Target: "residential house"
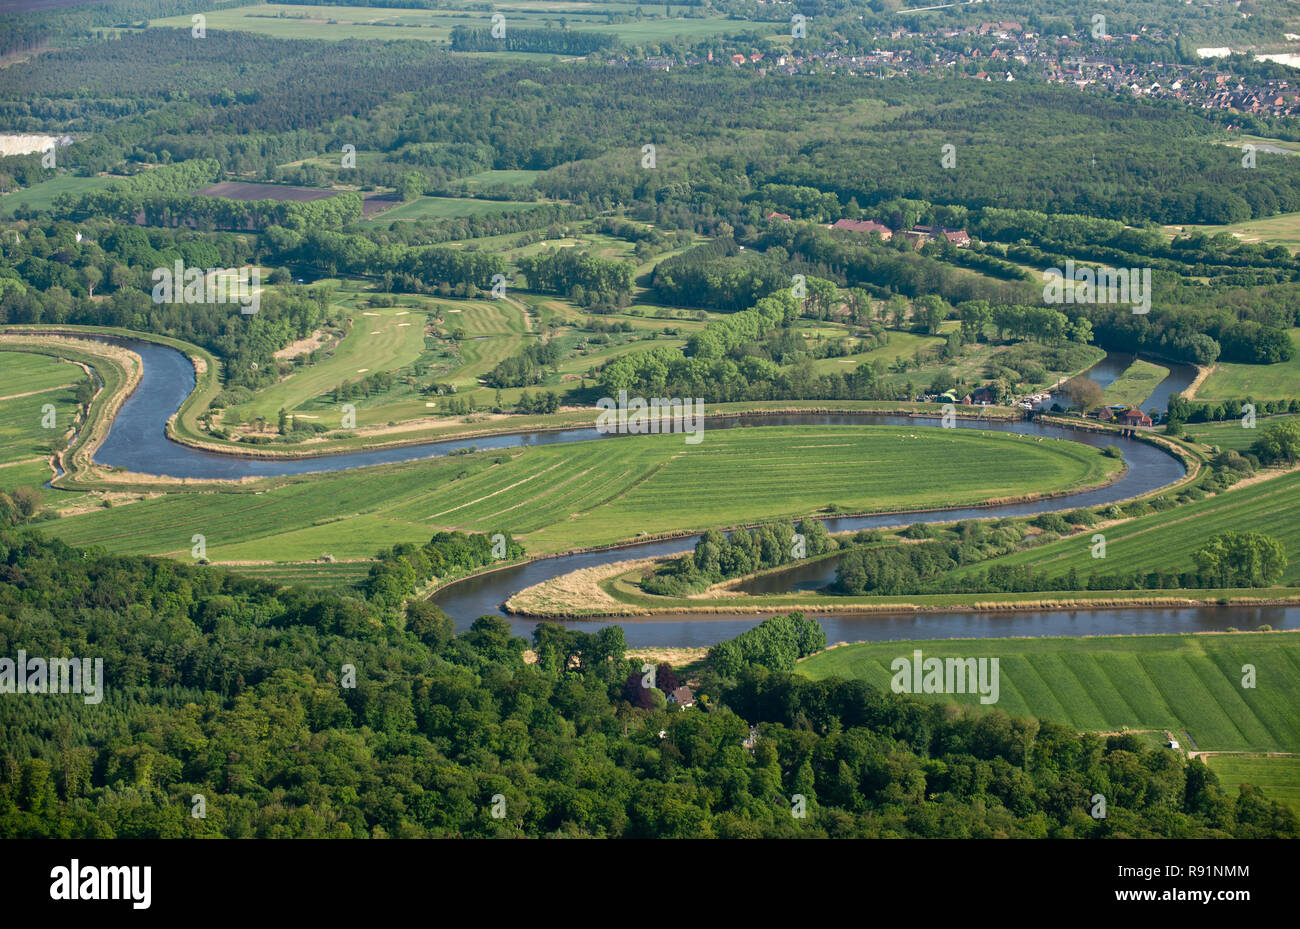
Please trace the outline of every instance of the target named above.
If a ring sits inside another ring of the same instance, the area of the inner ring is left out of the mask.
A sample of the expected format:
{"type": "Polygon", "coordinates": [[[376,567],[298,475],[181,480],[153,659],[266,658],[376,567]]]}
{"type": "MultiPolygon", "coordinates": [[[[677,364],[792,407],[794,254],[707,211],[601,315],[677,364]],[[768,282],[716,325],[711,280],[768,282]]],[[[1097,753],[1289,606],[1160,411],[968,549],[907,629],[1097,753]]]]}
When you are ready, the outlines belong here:
{"type": "Polygon", "coordinates": [[[694,702],[694,697],[691,688],[683,684],[667,695],[667,702],[676,704],[682,708],[693,706],[694,702]]]}

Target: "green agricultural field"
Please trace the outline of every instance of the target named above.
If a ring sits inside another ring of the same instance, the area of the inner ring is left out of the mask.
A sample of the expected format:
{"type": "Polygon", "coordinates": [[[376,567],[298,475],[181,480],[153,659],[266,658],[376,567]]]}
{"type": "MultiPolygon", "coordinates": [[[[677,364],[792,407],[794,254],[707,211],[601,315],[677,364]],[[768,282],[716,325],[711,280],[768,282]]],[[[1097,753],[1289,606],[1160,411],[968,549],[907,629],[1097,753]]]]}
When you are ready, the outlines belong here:
{"type": "Polygon", "coordinates": [[[302,585],[317,590],[331,590],[343,593],[363,580],[367,576],[372,562],[335,562],[321,561],[295,564],[265,564],[232,566],[230,570],[238,574],[279,585],[302,585]]]}
{"type": "MultiPolygon", "coordinates": [[[[354,309],[349,311],[352,321],[351,329],[327,358],[312,365],[301,366],[275,385],[258,392],[252,401],[229,411],[223,421],[228,424],[250,422],[260,416],[274,426],[280,409],[293,413],[312,400],[326,394],[342,383],[359,381],[372,372],[391,371],[410,365],[423,354],[427,316],[424,311],[407,306],[388,308],[354,309]]],[[[316,419],[316,413],[300,413],[303,418],[316,419]]]]}
{"type": "Polygon", "coordinates": [[[188,557],[191,534],[206,534],[209,557],[215,561],[309,561],[327,553],[339,559],[367,558],[399,541],[424,541],[440,528],[479,531],[507,528],[535,554],[631,540],[644,535],[747,524],[817,513],[832,503],[845,512],[957,505],[1097,483],[1118,463],[1085,446],[1070,441],[1034,441],[1001,433],[921,427],[850,426],[817,428],[769,427],[706,432],[700,445],[687,445],[681,435],[643,436],[475,453],[359,470],[262,481],[204,492],[181,492],[57,521],[48,531],[74,544],[102,544],[118,551],[188,557]],[[744,468],[744,482],[731,479],[744,468]]]}
{"type": "Polygon", "coordinates": [[[1267,798],[1285,804],[1300,814],[1300,756],[1271,757],[1232,755],[1210,755],[1204,759],[1209,767],[1218,777],[1225,791],[1234,795],[1239,793],[1240,784],[1247,783],[1261,789],[1267,798]]]}
{"type": "MultiPolygon", "coordinates": [[[[1109,732],[1124,729],[1168,731],[1189,751],[1300,751],[1300,702],[1295,701],[1297,670],[1300,666],[1300,632],[1272,632],[1076,638],[992,639],[865,643],[830,649],[801,662],[797,670],[814,679],[833,677],[859,679],[885,691],[890,689],[892,661],[920,649],[925,657],[998,658],[999,699],[995,706],[1011,715],[1050,719],[1079,730],[1109,732]],[[1256,688],[1242,687],[1242,667],[1248,663],[1257,669],[1256,688]]],[[[922,694],[921,699],[980,707],[977,694],[922,694]]]]}
{"type": "Polygon", "coordinates": [[[1289,563],[1280,582],[1292,586],[1300,584],[1300,472],[1291,472],[1245,487],[1241,487],[1150,515],[1142,516],[1105,528],[1106,559],[1094,559],[1091,554],[1091,531],[955,570],[956,576],[968,576],[996,565],[1030,565],[1054,578],[1063,577],[1073,568],[1085,580],[1094,569],[1099,573],[1114,571],[1194,571],[1192,553],[1214,535],[1227,531],[1248,529],[1263,532],[1279,540],[1287,551],[1289,563]]]}
{"type": "Polygon", "coordinates": [[[1254,429],[1245,428],[1240,419],[1226,420],[1222,422],[1185,424],[1184,430],[1188,437],[1197,442],[1210,446],[1241,451],[1247,450],[1258,438],[1262,431],[1272,424],[1300,419],[1300,414],[1286,414],[1258,418],[1254,429]]]}
{"type": "Polygon", "coordinates": [[[1122,405],[1140,408],[1169,373],[1169,369],[1163,366],[1137,359],[1123,374],[1103,390],[1103,402],[1108,405],[1122,405]]]}
{"type": "Polygon", "coordinates": [[[23,486],[41,486],[54,475],[48,464],[50,443],[62,436],[72,427],[76,414],[75,385],[86,379],[86,374],[79,366],[45,355],[0,349],[0,488],[23,486]],[[54,407],[54,428],[46,429],[48,406],[54,407]]]}
{"type": "Polygon", "coordinates": [[[1268,365],[1253,365],[1229,363],[1217,364],[1212,374],[1196,392],[1196,400],[1223,400],[1247,397],[1258,400],[1289,398],[1300,395],[1300,328],[1292,328],[1289,335],[1296,351],[1289,361],[1268,365]]]}
{"type": "Polygon", "coordinates": [[[112,177],[80,177],[69,175],[62,175],[24,189],[0,196],[0,218],[11,218],[19,207],[26,206],[37,211],[50,208],[55,198],[64,193],[78,195],[102,188],[117,179],[112,177]]]}
{"type": "Polygon", "coordinates": [[[409,221],[443,219],[503,212],[536,206],[538,202],[526,201],[498,201],[467,198],[421,197],[369,217],[365,222],[385,224],[394,221],[409,221]]]}

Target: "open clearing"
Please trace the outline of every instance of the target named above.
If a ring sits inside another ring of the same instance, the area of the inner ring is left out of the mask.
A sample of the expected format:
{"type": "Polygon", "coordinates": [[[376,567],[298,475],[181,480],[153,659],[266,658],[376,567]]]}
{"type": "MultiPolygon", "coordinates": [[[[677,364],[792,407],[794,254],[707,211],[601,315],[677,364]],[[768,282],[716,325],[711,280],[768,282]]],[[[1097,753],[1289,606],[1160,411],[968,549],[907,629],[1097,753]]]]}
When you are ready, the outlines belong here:
{"type": "Polygon", "coordinates": [[[1213,373],[1196,392],[1196,400],[1225,400],[1245,398],[1258,399],[1278,399],[1296,397],[1300,392],[1300,328],[1292,328],[1289,334],[1296,351],[1289,361],[1266,365],[1223,363],[1217,364],[1213,373]]]}
{"type": "Polygon", "coordinates": [[[325,394],[342,383],[361,380],[360,370],[389,371],[409,365],[419,357],[424,349],[425,312],[407,307],[366,309],[365,314],[353,310],[353,323],[348,335],[341,340],[329,357],[312,365],[300,367],[274,386],[259,391],[251,402],[228,412],[225,422],[248,422],[260,416],[274,424],[280,408],[292,413],[311,400],[325,394]]]}
{"type": "MultiPolygon", "coordinates": [[[[1050,719],[1077,729],[1109,732],[1125,728],[1172,730],[1187,749],[1209,751],[1300,751],[1300,703],[1294,699],[1300,664],[1300,632],[1181,635],[863,643],[830,649],[801,662],[797,670],[812,678],[838,677],[859,679],[885,691],[890,690],[891,662],[920,648],[924,657],[999,658],[999,697],[996,707],[1012,715],[1050,719]],[[1257,669],[1257,687],[1243,687],[1241,667],[1249,663],[1257,669]]],[[[921,699],[980,707],[978,694],[920,694],[921,699]]]]}
{"type": "Polygon", "coordinates": [[[101,189],[121,178],[105,177],[82,177],[63,175],[5,195],[0,196],[0,217],[11,218],[19,207],[26,206],[35,211],[49,209],[58,195],[65,193],[78,195],[101,189]]]}

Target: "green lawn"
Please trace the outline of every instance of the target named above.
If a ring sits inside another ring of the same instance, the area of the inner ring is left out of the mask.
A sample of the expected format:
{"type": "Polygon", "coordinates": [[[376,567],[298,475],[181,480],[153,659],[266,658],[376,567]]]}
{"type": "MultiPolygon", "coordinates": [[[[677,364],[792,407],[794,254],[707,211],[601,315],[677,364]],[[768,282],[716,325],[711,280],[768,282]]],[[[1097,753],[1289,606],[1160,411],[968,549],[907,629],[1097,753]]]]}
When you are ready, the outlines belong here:
{"type": "Polygon", "coordinates": [[[1140,408],[1169,373],[1168,368],[1152,363],[1137,359],[1122,375],[1103,390],[1103,402],[1108,405],[1122,405],[1140,408]]]}
{"type": "MultiPolygon", "coordinates": [[[[835,677],[859,679],[884,690],[890,690],[892,661],[920,649],[924,657],[997,658],[999,662],[999,699],[995,706],[1012,715],[1050,719],[1079,730],[1168,729],[1186,749],[1213,751],[1300,751],[1300,703],[1295,697],[1300,655],[1300,632],[1071,638],[995,639],[863,643],[830,649],[800,663],[799,672],[816,679],[835,677]],[[1242,687],[1242,667],[1248,663],[1256,668],[1256,688],[1242,687]]],[[[975,694],[921,694],[922,699],[981,707],[975,694]]]]}
{"type": "MultiPolygon", "coordinates": [[[[261,415],[274,426],[281,407],[291,413],[344,382],[357,382],[373,372],[397,370],[414,362],[424,352],[424,334],[428,319],[425,311],[409,306],[386,308],[364,308],[364,303],[349,312],[353,325],[328,358],[308,366],[301,366],[276,384],[257,393],[252,401],[227,412],[224,423],[248,422],[261,415]]],[[[319,414],[314,412],[300,414],[305,418],[317,419],[319,414]]],[[[327,424],[337,428],[338,422],[327,424]]]]}
{"type": "Polygon", "coordinates": [[[1231,794],[1238,794],[1241,783],[1249,783],[1261,789],[1267,798],[1285,804],[1300,814],[1300,756],[1272,757],[1229,755],[1212,755],[1205,759],[1209,767],[1218,777],[1224,789],[1231,794]]]}
{"type": "Polygon", "coordinates": [[[1292,328],[1289,335],[1296,351],[1289,361],[1268,365],[1253,365],[1230,363],[1221,363],[1216,366],[1214,372],[1196,392],[1196,400],[1230,400],[1250,397],[1255,400],[1289,398],[1300,395],[1300,328],[1292,328]]]}
{"type": "Polygon", "coordinates": [[[478,453],[345,472],[261,481],[213,492],[180,492],[50,523],[48,531],[75,544],[102,544],[116,551],[187,556],[193,532],[206,534],[209,557],[217,561],[306,561],[328,553],[340,559],[365,558],[399,541],[425,541],[436,529],[511,530],[534,554],[629,540],[642,535],[745,524],[816,513],[832,502],[847,511],[947,506],[1098,482],[1116,463],[1089,447],[1066,441],[1035,442],[1000,433],[920,427],[847,426],[843,427],[768,427],[706,432],[700,445],[686,445],[682,435],[643,436],[478,453]],[[745,481],[731,479],[743,469],[745,481]]]}

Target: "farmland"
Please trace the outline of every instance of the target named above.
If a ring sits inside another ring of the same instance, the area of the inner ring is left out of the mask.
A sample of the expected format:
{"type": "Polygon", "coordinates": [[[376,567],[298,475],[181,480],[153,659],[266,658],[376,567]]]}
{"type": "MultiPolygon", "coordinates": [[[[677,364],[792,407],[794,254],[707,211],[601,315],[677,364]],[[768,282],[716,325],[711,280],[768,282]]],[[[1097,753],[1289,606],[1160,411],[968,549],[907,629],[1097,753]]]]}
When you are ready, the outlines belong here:
{"type": "Polygon", "coordinates": [[[0,489],[21,486],[41,486],[54,475],[48,464],[50,443],[71,427],[76,411],[73,387],[87,377],[80,367],[49,356],[0,350],[0,489]],[[50,410],[53,406],[52,428],[45,428],[50,410]]]}
{"type": "Polygon", "coordinates": [[[809,430],[796,427],[768,427],[707,433],[699,446],[685,446],[682,435],[640,436],[455,456],[361,470],[272,480],[215,491],[178,493],[60,520],[51,530],[70,543],[108,545],[118,551],[185,556],[194,531],[207,535],[209,557],[217,561],[309,561],[328,553],[340,559],[366,558],[397,541],[425,541],[435,530],[512,531],[535,554],[625,541],[645,536],[815,514],[832,504],[844,512],[964,504],[1101,482],[1114,462],[1088,447],[1066,441],[1036,443],[1005,434],[931,428],[857,426],[809,430]],[[719,483],[716,477],[744,466],[746,481],[719,483]],[[923,464],[932,481],[919,486],[912,477],[923,464]],[[1017,461],[1018,467],[993,467],[994,462],[1017,461]],[[805,467],[813,455],[819,466],[805,467]]]}
{"type": "Polygon", "coordinates": [[[32,210],[48,209],[56,197],[65,193],[77,195],[100,189],[113,182],[113,177],[82,177],[71,175],[60,175],[43,182],[24,189],[0,196],[0,217],[8,218],[13,216],[15,211],[24,206],[32,210]]]}
{"type": "Polygon", "coordinates": [[[201,195],[245,201],[266,199],[291,202],[306,202],[330,198],[337,195],[339,191],[281,185],[224,181],[195,192],[201,195]]]}
{"type": "Polygon", "coordinates": [[[1300,584],[1300,472],[1293,471],[1157,513],[1142,516],[1105,528],[1106,557],[1103,561],[1092,556],[1091,532],[1071,537],[956,570],[958,576],[1003,565],[1030,565],[1054,578],[1064,577],[1072,568],[1086,579],[1090,572],[1112,570],[1153,572],[1158,571],[1179,572],[1193,570],[1192,552],[1217,533],[1246,528],[1271,535],[1282,543],[1290,557],[1281,582],[1291,585],[1300,584]]]}
{"type": "Polygon", "coordinates": [[[1206,763],[1218,777],[1225,790],[1232,794],[1238,793],[1240,784],[1247,783],[1261,789],[1267,798],[1282,802],[1300,814],[1300,757],[1269,757],[1224,754],[1205,757],[1206,763]]]}
{"type": "MultiPolygon", "coordinates": [[[[1189,749],[1201,751],[1300,751],[1300,706],[1294,699],[1295,670],[1300,664],[1300,633],[1262,633],[985,640],[907,641],[850,645],[829,649],[800,663],[799,672],[813,678],[842,677],[863,680],[879,689],[890,690],[890,662],[920,649],[925,657],[999,658],[1000,693],[996,707],[1012,715],[1050,719],[1083,731],[1169,730],[1189,749]],[[1257,687],[1242,687],[1242,665],[1255,666],[1257,687]]],[[[920,698],[981,708],[976,694],[917,694],[920,698]]]]}

